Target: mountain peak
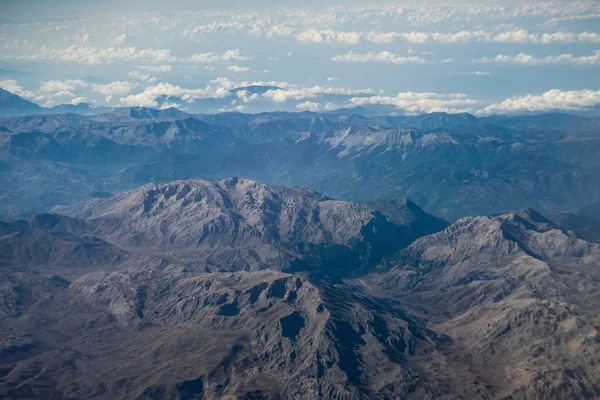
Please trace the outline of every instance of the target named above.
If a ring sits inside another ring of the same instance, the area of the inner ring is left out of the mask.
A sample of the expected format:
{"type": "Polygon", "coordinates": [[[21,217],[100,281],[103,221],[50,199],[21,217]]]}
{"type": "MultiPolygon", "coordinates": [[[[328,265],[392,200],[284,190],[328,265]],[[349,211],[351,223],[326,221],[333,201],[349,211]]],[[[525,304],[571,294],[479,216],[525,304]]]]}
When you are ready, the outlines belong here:
{"type": "Polygon", "coordinates": [[[216,182],[197,179],[151,184],[104,199],[93,199],[74,206],[55,208],[56,212],[88,221],[91,231],[116,244],[128,248],[145,248],[144,252],[161,253],[168,249],[181,257],[210,257],[212,268],[227,270],[273,268],[314,268],[321,265],[326,273],[343,276],[376,263],[382,257],[406,246],[420,235],[441,229],[446,224],[416,208],[411,211],[403,205],[405,225],[399,219],[387,218],[385,213],[363,204],[333,200],[311,189],[270,185],[239,177],[232,177],[216,182]]]}

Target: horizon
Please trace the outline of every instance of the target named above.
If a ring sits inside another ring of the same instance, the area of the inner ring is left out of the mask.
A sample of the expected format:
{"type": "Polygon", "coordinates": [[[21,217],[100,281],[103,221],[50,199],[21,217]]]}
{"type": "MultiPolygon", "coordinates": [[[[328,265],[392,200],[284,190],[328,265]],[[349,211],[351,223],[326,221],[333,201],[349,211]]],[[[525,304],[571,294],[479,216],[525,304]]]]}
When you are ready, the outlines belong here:
{"type": "Polygon", "coordinates": [[[467,112],[476,115],[561,112],[595,115],[600,114],[600,33],[597,28],[600,17],[600,3],[588,1],[508,2],[496,0],[483,2],[455,1],[345,3],[335,0],[292,6],[289,1],[270,1],[255,5],[229,0],[219,10],[213,3],[178,0],[171,2],[99,2],[64,0],[48,3],[39,0],[3,1],[4,19],[0,20],[0,87],[45,107],[85,103],[98,107],[143,106],[153,108],[173,107],[193,113],[203,109],[255,113],[263,111],[325,111],[356,106],[382,106],[400,114],[467,112]],[[241,91],[229,96],[231,89],[252,86],[278,86],[261,92],[241,91]]]}
{"type": "MultiPolygon", "coordinates": [[[[439,114],[444,115],[468,115],[477,119],[500,117],[530,117],[554,115],[571,116],[583,118],[600,118],[600,114],[596,114],[569,112],[558,110],[553,110],[541,112],[528,112],[497,114],[479,115],[464,111],[451,112],[439,111],[435,111],[411,114],[407,113],[403,114],[397,113],[385,113],[377,114],[377,108],[374,107],[370,110],[362,106],[358,106],[350,108],[344,107],[327,111],[293,110],[270,110],[251,112],[247,112],[234,110],[207,112],[189,112],[172,105],[166,108],[151,107],[145,106],[101,106],[88,103],[68,104],[58,104],[51,107],[44,107],[43,105],[21,98],[40,107],[45,112],[39,113],[8,115],[0,116],[0,118],[19,117],[42,115],[56,115],[73,114],[88,117],[110,114],[122,109],[130,109],[162,111],[176,110],[189,116],[200,115],[209,115],[232,114],[255,115],[281,113],[292,114],[339,115],[350,115],[355,114],[369,118],[378,117],[414,117],[439,114]],[[89,107],[89,110],[103,110],[102,112],[87,114],[77,112],[77,106],[82,106],[89,107]],[[64,111],[52,112],[55,109],[60,109],[66,106],[71,110],[64,111]],[[367,115],[361,114],[361,110],[365,111],[367,115]]],[[[18,95],[7,90],[0,88],[0,91],[4,91],[19,97],[18,95]]]]}

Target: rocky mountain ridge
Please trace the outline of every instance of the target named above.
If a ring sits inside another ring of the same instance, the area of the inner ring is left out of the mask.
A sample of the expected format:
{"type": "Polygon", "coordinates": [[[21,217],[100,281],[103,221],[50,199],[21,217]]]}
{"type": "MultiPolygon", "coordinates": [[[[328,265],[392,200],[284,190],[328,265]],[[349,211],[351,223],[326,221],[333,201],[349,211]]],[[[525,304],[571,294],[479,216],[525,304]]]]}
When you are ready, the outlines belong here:
{"type": "Polygon", "coordinates": [[[4,324],[0,325],[0,395],[7,398],[224,398],[336,398],[345,399],[426,398],[537,399],[594,398],[600,394],[600,378],[595,367],[600,360],[598,326],[600,245],[579,239],[574,234],[532,210],[461,219],[452,225],[426,213],[408,199],[351,203],[334,200],[311,189],[270,186],[240,177],[216,181],[192,180],[148,185],[110,197],[98,198],[24,220],[0,224],[0,315],[4,324]]]}
{"type": "Polygon", "coordinates": [[[495,117],[477,118],[471,115],[436,113],[417,116],[366,117],[349,110],[335,113],[279,112],[252,114],[231,113],[213,114],[190,114],[174,109],[122,108],[105,114],[88,116],[71,114],[17,116],[0,119],[0,188],[0,198],[4,204],[0,218],[13,219],[47,211],[55,205],[67,205],[84,200],[92,193],[100,191],[116,193],[149,183],[198,178],[217,180],[240,175],[271,184],[311,187],[329,196],[350,201],[406,197],[414,199],[428,211],[451,220],[470,215],[488,215],[509,209],[534,208],[549,215],[565,211],[574,212],[600,199],[600,183],[595,172],[599,166],[598,119],[558,114],[523,117],[495,117]]]}

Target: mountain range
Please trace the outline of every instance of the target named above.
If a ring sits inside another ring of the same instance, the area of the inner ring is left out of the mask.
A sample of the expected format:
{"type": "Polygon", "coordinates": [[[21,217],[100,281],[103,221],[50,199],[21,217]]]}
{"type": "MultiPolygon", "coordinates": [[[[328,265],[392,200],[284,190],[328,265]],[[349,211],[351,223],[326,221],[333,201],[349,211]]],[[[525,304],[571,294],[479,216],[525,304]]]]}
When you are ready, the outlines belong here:
{"type": "Polygon", "coordinates": [[[349,110],[326,113],[303,112],[299,113],[274,112],[257,114],[226,113],[216,114],[189,114],[176,109],[119,108],[107,113],[89,116],[74,114],[12,116],[0,119],[0,198],[3,204],[0,219],[16,219],[47,211],[55,206],[72,204],[93,197],[93,193],[117,193],[149,183],[198,178],[218,180],[233,176],[243,176],[270,184],[310,187],[330,197],[350,201],[409,197],[427,211],[451,221],[466,216],[494,214],[509,209],[534,208],[549,216],[562,212],[576,212],[600,199],[599,163],[600,142],[597,135],[600,119],[560,114],[514,117],[497,116],[478,118],[472,115],[436,113],[414,116],[364,116],[349,110]]]}
{"type": "Polygon", "coordinates": [[[577,234],[530,209],[461,219],[451,224],[422,210],[409,199],[350,202],[333,199],[308,188],[272,186],[240,177],[216,181],[194,179],[147,185],[112,196],[101,196],[24,219],[0,223],[0,398],[137,398],[382,399],[391,398],[424,399],[534,399],[595,398],[600,396],[600,337],[598,327],[600,244],[580,239],[577,234]]]}

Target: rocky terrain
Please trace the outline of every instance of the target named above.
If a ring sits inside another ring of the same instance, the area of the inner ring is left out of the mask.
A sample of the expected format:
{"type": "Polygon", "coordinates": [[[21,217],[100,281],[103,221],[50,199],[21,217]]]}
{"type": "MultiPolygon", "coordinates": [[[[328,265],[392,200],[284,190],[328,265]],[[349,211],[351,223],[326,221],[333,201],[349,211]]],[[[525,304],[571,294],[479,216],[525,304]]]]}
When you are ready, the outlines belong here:
{"type": "Polygon", "coordinates": [[[174,109],[123,108],[97,115],[33,113],[21,108],[26,115],[16,113],[0,119],[0,219],[16,219],[47,211],[57,205],[67,205],[86,200],[94,192],[116,193],[151,183],[197,178],[219,180],[232,176],[243,176],[270,184],[310,187],[333,198],[351,201],[410,197],[427,211],[452,221],[468,215],[487,215],[511,209],[534,208],[548,215],[566,211],[574,213],[600,199],[598,119],[559,114],[524,117],[496,117],[477,118],[469,114],[434,113],[416,116],[364,116],[356,113],[364,110],[345,110],[329,113],[294,113],[278,112],[255,114],[226,113],[209,115],[190,114],[174,109]]]}
{"type": "Polygon", "coordinates": [[[387,297],[419,309],[430,320],[430,327],[438,333],[451,336],[470,358],[472,365],[484,374],[490,390],[499,398],[597,398],[600,394],[597,365],[600,355],[597,308],[600,298],[598,294],[600,245],[578,239],[532,210],[491,216],[461,219],[443,231],[417,240],[409,247],[386,259],[379,267],[379,271],[353,282],[356,286],[375,295],[387,297]]]}
{"type": "Polygon", "coordinates": [[[300,399],[328,398],[343,399],[532,399],[597,398],[600,394],[600,339],[598,327],[600,245],[581,239],[573,232],[530,210],[461,219],[452,224],[431,215],[406,198],[354,203],[334,200],[311,189],[265,185],[248,179],[232,178],[214,182],[197,179],[147,185],[111,197],[107,195],[0,226],[0,398],[215,399],[219,398],[300,399]]]}
{"type": "Polygon", "coordinates": [[[95,199],[69,207],[56,207],[55,212],[86,221],[86,230],[103,239],[124,248],[157,255],[168,253],[172,257],[181,260],[204,260],[207,271],[229,271],[273,268],[312,269],[338,276],[345,276],[376,264],[383,256],[393,253],[428,232],[445,228],[445,222],[428,214],[412,203],[405,201],[396,208],[405,210],[406,221],[391,221],[383,214],[370,206],[331,199],[310,189],[276,187],[241,178],[231,178],[217,182],[198,180],[177,181],[165,184],[152,184],[105,199],[95,199]]]}

